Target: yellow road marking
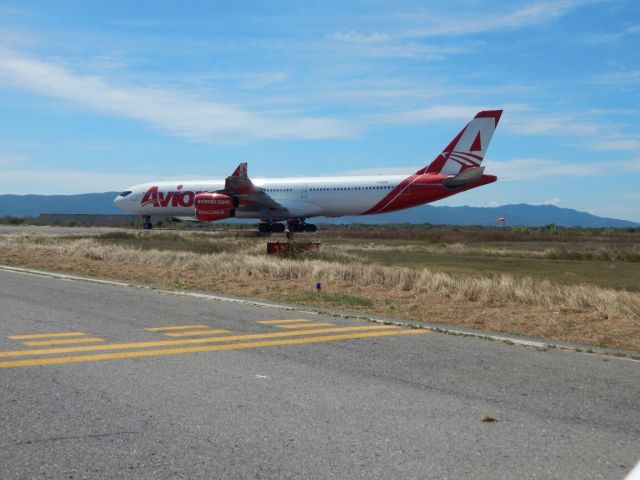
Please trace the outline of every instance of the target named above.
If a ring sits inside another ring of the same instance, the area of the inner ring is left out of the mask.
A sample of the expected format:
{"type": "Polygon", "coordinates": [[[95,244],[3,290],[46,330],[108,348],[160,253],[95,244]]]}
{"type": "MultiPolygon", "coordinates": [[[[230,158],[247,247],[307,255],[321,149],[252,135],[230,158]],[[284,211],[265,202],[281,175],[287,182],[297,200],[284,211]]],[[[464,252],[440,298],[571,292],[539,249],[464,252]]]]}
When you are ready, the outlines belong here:
{"type": "Polygon", "coordinates": [[[84,338],[63,339],[53,340],[31,341],[23,342],[24,345],[29,346],[59,345],[72,344],[89,343],[104,342],[104,339],[93,337],[82,337],[84,338]]]}
{"type": "Polygon", "coordinates": [[[279,324],[290,323],[307,322],[311,322],[311,320],[305,319],[286,319],[284,320],[268,320],[258,321],[257,323],[270,325],[268,324],[279,324]]]}
{"type": "Polygon", "coordinates": [[[211,330],[206,330],[186,331],[166,333],[165,336],[176,337],[180,337],[195,336],[202,335],[221,334],[230,333],[230,330],[218,329],[209,329],[211,330]]]}
{"type": "Polygon", "coordinates": [[[52,348],[48,349],[17,350],[9,351],[0,351],[0,357],[12,357],[59,354],[112,350],[158,347],[227,342],[239,340],[251,340],[290,337],[315,334],[349,332],[367,330],[378,330],[399,329],[394,325],[369,325],[365,326],[327,328],[313,330],[303,330],[237,335],[218,337],[196,338],[191,339],[167,340],[124,343],[52,348]]]}
{"type": "Polygon", "coordinates": [[[210,325],[196,324],[194,325],[187,325],[173,326],[153,327],[145,328],[146,331],[165,331],[180,330],[196,328],[210,328],[210,325]]]}
{"type": "Polygon", "coordinates": [[[36,334],[16,335],[12,335],[7,337],[8,339],[15,340],[31,339],[44,338],[69,337],[83,336],[86,334],[79,332],[60,332],[56,333],[42,333],[36,334]]]}
{"type": "Polygon", "coordinates": [[[327,323],[319,322],[317,323],[310,323],[290,324],[274,325],[280,328],[291,329],[305,328],[309,328],[325,326],[332,326],[336,324],[331,323],[327,323]]]}
{"type": "Polygon", "coordinates": [[[414,329],[398,329],[393,330],[321,336],[292,339],[275,340],[218,345],[212,345],[166,349],[119,352],[73,356],[15,360],[0,362],[0,368],[9,368],[73,363],[135,358],[185,354],[190,353],[257,348],[271,346],[280,346],[305,344],[376,337],[417,334],[426,333],[426,330],[414,329]]]}

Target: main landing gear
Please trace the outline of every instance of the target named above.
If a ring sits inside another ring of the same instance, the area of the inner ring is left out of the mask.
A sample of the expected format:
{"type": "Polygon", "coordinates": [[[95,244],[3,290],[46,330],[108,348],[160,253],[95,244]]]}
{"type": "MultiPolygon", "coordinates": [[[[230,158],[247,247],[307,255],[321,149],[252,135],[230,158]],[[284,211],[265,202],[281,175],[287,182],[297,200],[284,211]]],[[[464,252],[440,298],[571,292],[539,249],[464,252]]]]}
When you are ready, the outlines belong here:
{"type": "Polygon", "coordinates": [[[149,216],[143,216],[144,224],[143,223],[143,228],[146,230],[150,230],[154,227],[153,226],[150,220],[151,217],[149,216]]]}
{"type": "Polygon", "coordinates": [[[269,232],[277,233],[281,233],[285,231],[285,225],[281,223],[268,223],[264,222],[266,223],[260,223],[259,226],[259,231],[263,233],[271,233],[269,232]]]}
{"type": "MultiPolygon", "coordinates": [[[[307,232],[312,233],[317,231],[316,225],[306,223],[302,220],[295,219],[297,220],[288,220],[288,228],[289,232],[307,232]]],[[[271,232],[276,233],[283,233],[285,230],[285,225],[282,223],[272,223],[264,222],[259,224],[259,231],[262,233],[267,233],[271,232]]]]}

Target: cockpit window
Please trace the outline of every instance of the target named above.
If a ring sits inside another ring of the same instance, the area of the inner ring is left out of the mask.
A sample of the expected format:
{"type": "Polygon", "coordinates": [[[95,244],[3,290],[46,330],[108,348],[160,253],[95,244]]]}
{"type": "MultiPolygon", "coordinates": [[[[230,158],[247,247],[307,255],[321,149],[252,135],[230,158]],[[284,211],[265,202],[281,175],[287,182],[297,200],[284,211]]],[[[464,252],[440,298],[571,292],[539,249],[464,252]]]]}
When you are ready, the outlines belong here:
{"type": "Polygon", "coordinates": [[[119,196],[121,197],[125,197],[132,193],[132,191],[126,191],[122,192],[119,196]]]}

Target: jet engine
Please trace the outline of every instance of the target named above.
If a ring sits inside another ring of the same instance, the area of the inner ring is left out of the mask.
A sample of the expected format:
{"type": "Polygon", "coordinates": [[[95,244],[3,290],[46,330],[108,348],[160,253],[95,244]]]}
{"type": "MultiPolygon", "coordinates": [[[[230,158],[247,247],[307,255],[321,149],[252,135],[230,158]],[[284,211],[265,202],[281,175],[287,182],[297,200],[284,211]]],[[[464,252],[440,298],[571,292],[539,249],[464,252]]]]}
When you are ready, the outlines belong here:
{"type": "Polygon", "coordinates": [[[238,199],[222,193],[198,193],[195,197],[195,204],[196,218],[200,221],[207,222],[225,219],[235,217],[235,208],[238,203],[238,199]]]}

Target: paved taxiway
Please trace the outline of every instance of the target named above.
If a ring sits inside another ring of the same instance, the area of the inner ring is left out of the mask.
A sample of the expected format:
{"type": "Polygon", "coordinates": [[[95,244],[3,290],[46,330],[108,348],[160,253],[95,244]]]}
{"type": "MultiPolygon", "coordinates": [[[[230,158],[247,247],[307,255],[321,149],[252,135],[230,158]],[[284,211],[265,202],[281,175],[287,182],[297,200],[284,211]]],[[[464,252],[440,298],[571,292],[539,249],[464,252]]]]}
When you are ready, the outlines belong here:
{"type": "Polygon", "coordinates": [[[397,328],[306,313],[169,295],[154,291],[61,280],[0,271],[0,470],[3,478],[466,478],[622,478],[640,456],[640,362],[552,350],[546,352],[489,341],[397,328]],[[498,422],[480,423],[480,416],[488,410],[498,422]]]}

